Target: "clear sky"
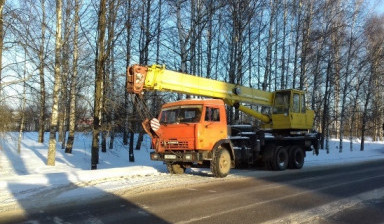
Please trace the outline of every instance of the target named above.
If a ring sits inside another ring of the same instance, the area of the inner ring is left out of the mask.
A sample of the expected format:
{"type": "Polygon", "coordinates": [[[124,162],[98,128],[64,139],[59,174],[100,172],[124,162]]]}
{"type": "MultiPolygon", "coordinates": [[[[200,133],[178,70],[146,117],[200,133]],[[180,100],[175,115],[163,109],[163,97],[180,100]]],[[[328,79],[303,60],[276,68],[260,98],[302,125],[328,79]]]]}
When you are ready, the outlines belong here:
{"type": "Polygon", "coordinates": [[[370,0],[372,5],[373,8],[374,6],[374,11],[380,14],[384,14],[384,0],[370,0]]]}

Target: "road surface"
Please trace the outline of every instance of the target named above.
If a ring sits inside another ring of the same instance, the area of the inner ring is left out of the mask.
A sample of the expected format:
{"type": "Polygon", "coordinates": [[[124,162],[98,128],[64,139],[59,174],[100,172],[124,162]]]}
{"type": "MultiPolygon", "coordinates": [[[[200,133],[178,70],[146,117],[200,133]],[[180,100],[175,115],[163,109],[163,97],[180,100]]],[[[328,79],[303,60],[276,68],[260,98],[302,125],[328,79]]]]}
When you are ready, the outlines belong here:
{"type": "MultiPolygon", "coordinates": [[[[333,166],[317,168],[304,168],[300,170],[289,170],[282,172],[251,170],[235,170],[231,176],[237,176],[237,178],[216,179],[207,183],[194,184],[189,182],[170,189],[161,187],[142,192],[122,189],[112,194],[107,194],[103,197],[93,201],[78,201],[63,205],[36,209],[27,209],[22,213],[14,211],[0,217],[0,223],[145,223],[172,223],[183,224],[208,223],[213,224],[236,223],[361,223],[384,223],[384,160],[341,166],[333,166]]],[[[187,175],[188,178],[213,179],[213,178],[196,175],[187,175]]],[[[187,178],[174,174],[171,178],[187,178]]]]}

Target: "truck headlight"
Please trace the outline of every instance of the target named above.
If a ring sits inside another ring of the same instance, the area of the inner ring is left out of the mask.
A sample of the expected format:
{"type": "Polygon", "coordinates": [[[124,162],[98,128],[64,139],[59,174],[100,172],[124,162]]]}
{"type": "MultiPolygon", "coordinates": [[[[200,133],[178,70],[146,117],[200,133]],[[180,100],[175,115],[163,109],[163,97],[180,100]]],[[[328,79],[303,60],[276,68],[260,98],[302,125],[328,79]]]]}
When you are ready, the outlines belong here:
{"type": "Polygon", "coordinates": [[[151,160],[159,160],[159,154],[153,152],[153,153],[150,154],[151,160]]]}

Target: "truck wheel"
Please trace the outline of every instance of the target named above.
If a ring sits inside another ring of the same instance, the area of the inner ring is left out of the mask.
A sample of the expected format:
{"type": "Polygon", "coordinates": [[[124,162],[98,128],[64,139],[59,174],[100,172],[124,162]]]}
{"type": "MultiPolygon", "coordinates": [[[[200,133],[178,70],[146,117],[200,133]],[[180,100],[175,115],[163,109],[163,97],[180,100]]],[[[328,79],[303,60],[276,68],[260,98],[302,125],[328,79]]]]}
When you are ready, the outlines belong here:
{"type": "Polygon", "coordinates": [[[219,178],[225,177],[227,176],[230,170],[231,166],[231,157],[228,150],[219,146],[215,151],[210,166],[212,172],[215,177],[221,177],[219,178]]]}
{"type": "Polygon", "coordinates": [[[266,145],[264,154],[263,155],[263,159],[264,165],[266,170],[275,170],[274,161],[274,152],[276,149],[276,148],[275,144],[272,144],[270,143],[266,145]]]}
{"type": "Polygon", "coordinates": [[[274,156],[273,164],[274,166],[274,170],[278,170],[280,171],[284,170],[288,167],[289,157],[286,147],[278,146],[276,149],[274,156]]]}
{"type": "Polygon", "coordinates": [[[300,146],[293,146],[291,150],[290,149],[289,158],[289,168],[294,169],[300,169],[303,167],[304,163],[304,153],[300,146]]]}
{"type": "Polygon", "coordinates": [[[184,174],[185,170],[185,168],[182,164],[176,163],[167,163],[166,166],[167,164],[167,168],[169,172],[169,173],[174,174],[184,174]]]}

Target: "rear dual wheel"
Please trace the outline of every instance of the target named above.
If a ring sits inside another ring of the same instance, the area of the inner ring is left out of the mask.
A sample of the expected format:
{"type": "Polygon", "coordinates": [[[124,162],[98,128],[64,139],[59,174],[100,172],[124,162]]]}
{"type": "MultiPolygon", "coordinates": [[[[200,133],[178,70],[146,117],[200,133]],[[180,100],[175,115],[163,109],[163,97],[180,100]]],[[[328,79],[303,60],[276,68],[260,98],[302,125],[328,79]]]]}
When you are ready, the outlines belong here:
{"type": "Polygon", "coordinates": [[[296,145],[290,149],[289,156],[289,165],[288,167],[292,169],[300,169],[303,167],[304,163],[304,159],[305,155],[304,152],[301,147],[300,147],[296,145]]]}
{"type": "Polygon", "coordinates": [[[288,166],[289,161],[289,157],[288,152],[286,147],[278,146],[276,149],[273,160],[273,166],[274,170],[276,170],[280,171],[285,170],[288,166]]]}
{"type": "Polygon", "coordinates": [[[266,151],[264,155],[265,156],[265,160],[264,161],[266,169],[271,170],[280,170],[278,171],[284,170],[288,167],[289,159],[288,151],[286,147],[280,146],[275,146],[274,144],[270,144],[265,147],[266,151]]]}

